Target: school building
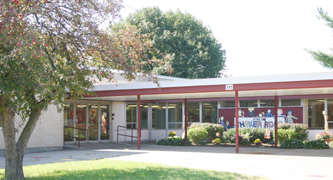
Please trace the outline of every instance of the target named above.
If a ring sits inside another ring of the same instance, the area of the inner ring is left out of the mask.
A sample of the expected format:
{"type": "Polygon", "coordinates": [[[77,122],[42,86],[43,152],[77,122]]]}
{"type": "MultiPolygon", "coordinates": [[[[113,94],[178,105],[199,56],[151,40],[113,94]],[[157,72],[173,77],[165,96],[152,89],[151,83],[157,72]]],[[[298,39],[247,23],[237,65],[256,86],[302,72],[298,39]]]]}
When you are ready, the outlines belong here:
{"type": "MultiPolygon", "coordinates": [[[[103,82],[96,85],[94,89],[96,96],[92,97],[85,97],[81,100],[67,100],[64,110],[59,113],[54,105],[50,105],[47,111],[43,112],[28,144],[27,152],[42,151],[62,149],[65,144],[78,143],[78,139],[74,138],[79,136],[81,139],[80,143],[96,143],[119,142],[131,142],[131,136],[140,137],[140,141],[154,141],[165,138],[170,131],[176,131],[179,136],[183,131],[185,110],[188,115],[188,124],[208,122],[213,123],[222,123],[228,128],[235,128],[235,118],[236,108],[240,127],[274,128],[274,117],[278,115],[278,123],[300,123],[307,124],[309,128],[309,139],[315,139],[316,134],[324,131],[324,120],[323,111],[327,113],[328,121],[333,121],[333,72],[320,73],[238,77],[201,79],[187,79],[159,76],[160,88],[148,78],[143,79],[139,74],[135,82],[125,82],[117,75],[118,85],[103,82]],[[278,103],[278,111],[274,111],[276,98],[278,103]],[[126,134],[126,136],[118,134],[126,134]]],[[[4,152],[4,142],[2,131],[0,126],[0,154],[4,152]]],[[[20,116],[15,118],[18,125],[20,121],[20,116]]],[[[22,128],[17,125],[18,131],[18,136],[22,128]]],[[[330,131],[333,127],[333,123],[329,123],[330,131]]]]}

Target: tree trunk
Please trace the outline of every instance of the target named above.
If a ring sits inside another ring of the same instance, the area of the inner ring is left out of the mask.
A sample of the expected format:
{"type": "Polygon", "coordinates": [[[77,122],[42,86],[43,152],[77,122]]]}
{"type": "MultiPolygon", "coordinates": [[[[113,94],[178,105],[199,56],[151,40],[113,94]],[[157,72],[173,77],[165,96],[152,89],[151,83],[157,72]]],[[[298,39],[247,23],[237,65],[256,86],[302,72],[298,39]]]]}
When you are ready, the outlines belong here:
{"type": "Polygon", "coordinates": [[[23,156],[22,156],[17,152],[16,143],[15,132],[16,134],[14,119],[16,110],[12,108],[5,108],[1,113],[1,119],[3,127],[2,129],[5,141],[5,178],[8,179],[24,179],[23,171],[22,166],[22,162],[23,156]]]}
{"type": "Polygon", "coordinates": [[[36,126],[39,117],[40,117],[42,109],[43,108],[39,107],[40,108],[31,110],[31,112],[27,122],[17,142],[15,136],[17,131],[15,128],[15,123],[14,119],[16,110],[12,108],[6,108],[0,112],[0,121],[3,126],[3,133],[5,141],[5,178],[8,180],[24,179],[23,168],[22,169],[23,164],[23,160],[26,148],[29,140],[33,131],[36,126]]]}

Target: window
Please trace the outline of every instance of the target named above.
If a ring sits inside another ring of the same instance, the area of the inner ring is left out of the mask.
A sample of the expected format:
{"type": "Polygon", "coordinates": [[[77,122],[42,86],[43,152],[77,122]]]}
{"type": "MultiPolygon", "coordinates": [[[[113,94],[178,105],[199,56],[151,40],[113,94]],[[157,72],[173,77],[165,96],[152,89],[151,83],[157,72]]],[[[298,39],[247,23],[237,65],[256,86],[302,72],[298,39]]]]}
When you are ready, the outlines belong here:
{"type": "Polygon", "coordinates": [[[217,123],[217,102],[213,102],[213,101],[211,102],[202,102],[202,122],[205,123],[205,122],[212,123],[217,123]]]}
{"type": "Polygon", "coordinates": [[[100,114],[101,119],[100,130],[101,128],[100,139],[103,140],[109,140],[110,136],[110,131],[108,130],[110,130],[109,126],[110,128],[109,106],[107,105],[102,105],[100,106],[101,112],[101,116],[100,114]]]}
{"type": "Polygon", "coordinates": [[[166,129],[166,104],[164,103],[157,103],[152,105],[152,129],[166,129]]]}
{"type": "Polygon", "coordinates": [[[301,106],[301,99],[281,99],[281,106],[301,106]]]}
{"type": "MultiPolygon", "coordinates": [[[[136,123],[137,125],[137,104],[135,103],[130,103],[126,105],[126,124],[127,128],[137,128],[136,123]]],[[[148,115],[148,105],[146,104],[140,104],[140,121],[141,129],[147,129],[148,115]]]]}
{"type": "MultiPolygon", "coordinates": [[[[328,99],[327,102],[327,107],[328,105],[327,110],[328,112],[327,113],[328,117],[328,121],[333,121],[333,99],[328,99]]],[[[328,123],[329,127],[329,129],[332,129],[333,127],[333,123],[328,123]]]]}
{"type": "Polygon", "coordinates": [[[243,100],[241,101],[240,102],[240,107],[257,107],[257,105],[258,101],[256,100],[243,100]]]}
{"type": "Polygon", "coordinates": [[[168,106],[168,129],[181,129],[182,127],[182,103],[169,103],[168,106]]]}
{"type": "Polygon", "coordinates": [[[325,106],[325,100],[323,99],[309,99],[308,104],[308,116],[309,120],[308,121],[310,130],[311,129],[324,129],[324,117],[322,113],[323,110],[324,112],[325,106]]]}
{"type": "Polygon", "coordinates": [[[188,121],[189,125],[194,122],[200,122],[199,115],[199,102],[189,102],[191,103],[187,103],[188,115],[188,121]]]}
{"type": "Polygon", "coordinates": [[[98,140],[98,109],[99,105],[97,104],[93,104],[88,106],[88,124],[89,136],[89,140],[98,140]]]}
{"type": "Polygon", "coordinates": [[[235,101],[220,101],[221,108],[222,107],[229,107],[234,108],[235,106],[235,101]]]}
{"type": "Polygon", "coordinates": [[[136,128],[136,104],[127,104],[126,107],[126,122],[127,128],[136,128]]]}
{"type": "Polygon", "coordinates": [[[274,107],[275,105],[275,100],[260,100],[260,107],[274,107]]]}
{"type": "Polygon", "coordinates": [[[74,127],[73,114],[73,104],[67,104],[64,108],[64,139],[66,141],[73,141],[73,130],[72,128],[74,127]]]}
{"type": "MultiPolygon", "coordinates": [[[[86,105],[84,104],[80,104],[82,105],[77,105],[76,108],[76,117],[75,121],[76,125],[76,128],[85,129],[87,129],[86,124],[86,105]]],[[[76,136],[78,136],[82,139],[86,139],[86,132],[87,134],[86,130],[82,130],[76,129],[76,136]]]]}

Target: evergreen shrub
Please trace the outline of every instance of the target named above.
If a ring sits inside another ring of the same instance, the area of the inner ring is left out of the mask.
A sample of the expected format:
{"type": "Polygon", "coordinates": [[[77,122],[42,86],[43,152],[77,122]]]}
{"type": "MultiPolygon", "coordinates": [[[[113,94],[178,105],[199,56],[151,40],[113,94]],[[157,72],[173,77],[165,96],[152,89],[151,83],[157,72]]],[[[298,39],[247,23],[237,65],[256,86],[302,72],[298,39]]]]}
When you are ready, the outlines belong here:
{"type": "Polygon", "coordinates": [[[187,132],[187,135],[190,140],[191,141],[196,144],[200,143],[198,142],[205,139],[206,137],[207,139],[208,134],[207,130],[203,127],[197,127],[193,128],[189,128],[187,132]]]}
{"type": "Polygon", "coordinates": [[[223,137],[224,128],[223,126],[219,124],[207,123],[192,123],[189,127],[189,129],[199,127],[201,127],[205,128],[208,133],[207,137],[204,138],[206,142],[210,142],[216,138],[216,133],[219,132],[221,137],[222,135],[223,137]]]}

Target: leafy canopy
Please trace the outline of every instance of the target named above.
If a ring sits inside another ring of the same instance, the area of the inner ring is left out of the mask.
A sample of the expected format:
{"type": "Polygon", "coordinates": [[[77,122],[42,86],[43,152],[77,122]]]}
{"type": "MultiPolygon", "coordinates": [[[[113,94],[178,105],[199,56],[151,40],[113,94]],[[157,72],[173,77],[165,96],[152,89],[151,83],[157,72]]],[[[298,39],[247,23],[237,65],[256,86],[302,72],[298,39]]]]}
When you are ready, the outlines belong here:
{"type": "MultiPolygon", "coordinates": [[[[332,54],[328,54],[321,51],[320,50],[316,51],[309,50],[305,49],[312,55],[312,58],[320,63],[323,67],[332,68],[333,68],[333,56],[332,54]]],[[[327,12],[324,12],[322,8],[318,8],[319,15],[318,18],[324,20],[326,25],[330,28],[333,29],[333,18],[329,16],[327,12]]]]}
{"type": "Polygon", "coordinates": [[[113,69],[122,70],[124,78],[133,79],[135,74],[139,72],[151,75],[151,72],[143,68],[149,64],[163,67],[168,64],[163,61],[163,56],[159,55],[159,59],[147,57],[147,49],[157,54],[151,46],[150,37],[133,26],[127,26],[119,31],[112,28],[107,30],[101,28],[103,23],[108,23],[112,26],[119,15],[119,11],[122,7],[122,0],[55,0],[51,1],[45,0],[0,1],[0,107],[0,111],[9,107],[16,108],[22,116],[28,116],[32,109],[46,108],[45,103],[52,102],[56,104],[62,103],[69,93],[72,98],[78,98],[85,94],[91,94],[91,90],[95,81],[93,77],[99,79],[106,78],[113,82],[113,69]]]}
{"type": "MultiPolygon", "coordinates": [[[[225,66],[225,51],[209,29],[199,20],[198,20],[189,13],[183,13],[179,10],[175,12],[163,12],[157,7],[149,7],[138,11],[130,15],[122,22],[118,24],[118,28],[122,28],[128,24],[133,25],[141,29],[141,33],[152,33],[151,39],[155,48],[159,50],[163,54],[171,58],[172,73],[165,72],[155,65],[150,65],[146,66],[146,70],[154,70],[157,74],[186,78],[209,78],[220,77],[225,66]]],[[[149,52],[147,57],[151,58],[153,57],[160,58],[162,57],[154,52],[149,52]]]]}

